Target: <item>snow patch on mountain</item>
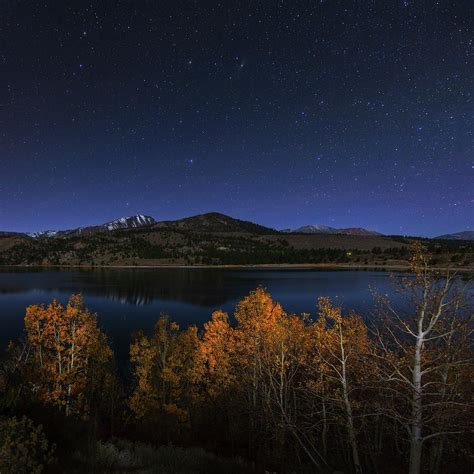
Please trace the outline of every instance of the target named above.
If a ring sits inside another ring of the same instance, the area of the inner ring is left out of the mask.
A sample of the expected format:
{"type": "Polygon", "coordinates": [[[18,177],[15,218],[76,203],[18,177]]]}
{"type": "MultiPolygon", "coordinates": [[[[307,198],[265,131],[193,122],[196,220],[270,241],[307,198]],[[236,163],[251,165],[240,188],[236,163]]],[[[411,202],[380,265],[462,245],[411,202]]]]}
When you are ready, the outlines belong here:
{"type": "Polygon", "coordinates": [[[25,235],[27,235],[32,238],[38,239],[39,238],[49,238],[53,237],[57,235],[58,231],[47,230],[45,231],[41,231],[28,233],[25,235]]]}
{"type": "Polygon", "coordinates": [[[140,214],[138,215],[119,218],[107,223],[95,226],[81,227],[74,229],[59,231],[48,230],[46,231],[33,232],[26,234],[33,239],[43,239],[61,237],[70,237],[83,235],[89,235],[96,232],[105,231],[112,231],[120,229],[138,228],[139,227],[156,224],[156,220],[152,217],[140,214]]]}
{"type": "Polygon", "coordinates": [[[124,217],[119,218],[107,223],[102,226],[106,227],[109,231],[113,230],[129,228],[135,228],[155,224],[156,220],[152,217],[139,214],[134,216],[124,217]]]}

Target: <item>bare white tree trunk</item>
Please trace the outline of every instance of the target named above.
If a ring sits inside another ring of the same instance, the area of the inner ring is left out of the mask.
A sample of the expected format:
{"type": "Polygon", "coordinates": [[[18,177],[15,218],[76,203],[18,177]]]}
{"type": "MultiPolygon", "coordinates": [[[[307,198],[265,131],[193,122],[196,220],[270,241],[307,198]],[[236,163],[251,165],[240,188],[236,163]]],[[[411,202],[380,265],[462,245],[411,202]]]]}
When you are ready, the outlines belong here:
{"type": "MultiPolygon", "coordinates": [[[[419,474],[421,467],[422,441],[422,386],[421,381],[422,377],[421,370],[421,355],[423,344],[423,334],[421,331],[418,335],[416,344],[412,377],[413,388],[412,407],[412,417],[410,443],[410,453],[409,474],[419,474]]],[[[419,328],[422,323],[422,319],[419,324],[419,328]]]]}
{"type": "Polygon", "coordinates": [[[339,326],[339,332],[341,356],[342,373],[341,374],[341,383],[343,391],[343,397],[347,420],[347,427],[350,445],[351,445],[352,458],[354,466],[355,472],[359,474],[362,470],[355,433],[351,403],[349,397],[347,374],[347,358],[345,352],[342,330],[340,323],[339,326]]]}

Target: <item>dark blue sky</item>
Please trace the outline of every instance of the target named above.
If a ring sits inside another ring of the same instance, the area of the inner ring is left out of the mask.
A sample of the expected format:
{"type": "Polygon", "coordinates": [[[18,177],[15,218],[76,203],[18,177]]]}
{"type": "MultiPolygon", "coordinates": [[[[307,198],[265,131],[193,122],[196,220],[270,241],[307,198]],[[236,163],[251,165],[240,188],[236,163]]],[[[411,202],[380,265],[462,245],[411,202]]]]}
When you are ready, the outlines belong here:
{"type": "Polygon", "coordinates": [[[222,1],[156,1],[38,2],[9,0],[0,4],[0,229],[24,231],[72,227],[103,222],[124,215],[143,213],[165,220],[216,210],[277,228],[317,223],[339,227],[362,226],[388,233],[432,235],[474,228],[474,176],[473,115],[474,67],[472,5],[467,1],[222,1]]]}

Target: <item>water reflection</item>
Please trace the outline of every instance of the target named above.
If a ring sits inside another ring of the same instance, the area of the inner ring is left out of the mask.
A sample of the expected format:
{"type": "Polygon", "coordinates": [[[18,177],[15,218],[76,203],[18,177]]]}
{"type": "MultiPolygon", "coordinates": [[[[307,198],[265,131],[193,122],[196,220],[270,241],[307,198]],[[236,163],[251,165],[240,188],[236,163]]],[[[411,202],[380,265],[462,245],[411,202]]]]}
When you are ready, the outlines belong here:
{"type": "Polygon", "coordinates": [[[225,289],[225,273],[218,270],[206,269],[177,269],[131,269],[126,271],[118,269],[102,269],[91,272],[83,272],[79,274],[79,282],[91,294],[105,296],[112,300],[139,306],[147,305],[156,300],[168,300],[179,301],[191,304],[209,307],[223,305],[227,300],[227,293],[225,289]]]}
{"type": "Polygon", "coordinates": [[[161,312],[166,312],[181,325],[196,324],[200,326],[209,319],[212,311],[219,308],[232,314],[238,301],[259,285],[268,289],[275,300],[280,302],[288,312],[306,312],[315,313],[317,298],[322,295],[327,295],[347,309],[353,309],[369,317],[374,304],[371,289],[396,297],[387,273],[371,271],[348,271],[268,269],[204,269],[200,268],[144,269],[52,269],[32,268],[16,269],[0,268],[0,347],[4,347],[9,339],[15,339],[22,333],[23,319],[26,306],[35,303],[48,303],[53,297],[64,303],[72,293],[83,292],[87,307],[98,313],[99,322],[111,339],[115,349],[121,357],[126,358],[131,334],[136,329],[150,329],[161,312]]]}
{"type": "Polygon", "coordinates": [[[24,293],[41,288],[44,292],[69,293],[81,291],[85,294],[104,297],[117,302],[140,306],[147,305],[158,299],[180,301],[195,305],[208,306],[223,305],[226,301],[230,282],[229,277],[232,271],[224,271],[217,269],[191,269],[181,268],[159,269],[77,269],[73,270],[59,269],[55,270],[38,268],[13,270],[5,268],[0,268],[0,294],[24,293]]]}

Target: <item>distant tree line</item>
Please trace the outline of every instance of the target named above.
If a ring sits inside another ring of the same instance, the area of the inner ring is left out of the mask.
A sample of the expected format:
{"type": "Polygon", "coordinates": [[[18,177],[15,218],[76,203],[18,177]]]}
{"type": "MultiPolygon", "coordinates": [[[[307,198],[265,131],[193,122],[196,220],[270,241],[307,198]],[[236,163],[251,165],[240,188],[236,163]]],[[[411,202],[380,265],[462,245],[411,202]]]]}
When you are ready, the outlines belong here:
{"type": "MultiPolygon", "coordinates": [[[[0,265],[26,264],[31,265],[98,265],[154,263],[173,263],[193,265],[231,265],[274,264],[313,264],[324,263],[370,265],[375,263],[379,265],[407,263],[409,256],[409,245],[385,248],[377,246],[365,250],[358,248],[354,241],[354,248],[325,247],[294,248],[284,237],[268,241],[267,236],[218,233],[211,234],[197,233],[181,230],[175,230],[171,233],[163,231],[152,233],[138,229],[134,231],[119,231],[112,233],[98,233],[88,237],[73,237],[23,242],[0,254],[0,265]]],[[[453,265],[467,267],[474,263],[474,244],[468,242],[448,241],[433,241],[425,238],[423,242],[432,256],[431,264],[443,266],[453,265]]],[[[407,244],[414,241],[403,237],[393,237],[392,241],[407,244]]]]}

